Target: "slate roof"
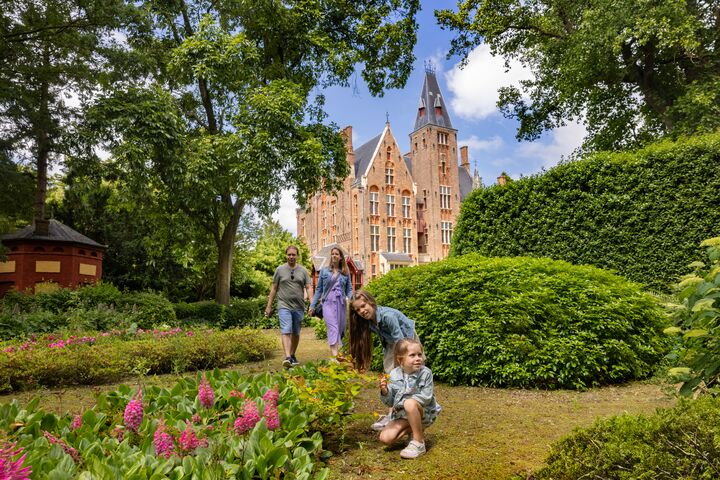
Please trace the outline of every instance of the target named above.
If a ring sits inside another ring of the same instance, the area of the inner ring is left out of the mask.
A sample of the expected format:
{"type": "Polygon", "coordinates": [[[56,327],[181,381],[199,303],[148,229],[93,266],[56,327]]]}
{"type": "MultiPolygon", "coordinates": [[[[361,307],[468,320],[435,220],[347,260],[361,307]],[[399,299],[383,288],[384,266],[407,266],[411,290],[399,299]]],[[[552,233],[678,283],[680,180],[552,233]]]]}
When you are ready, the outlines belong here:
{"type": "Polygon", "coordinates": [[[470,193],[473,189],[473,179],[469,172],[462,166],[458,166],[458,175],[460,195],[460,201],[463,201],[470,193]]]}
{"type": "Polygon", "coordinates": [[[368,167],[377,148],[377,146],[385,131],[354,150],[355,157],[355,161],[354,165],[355,169],[355,178],[358,179],[364,175],[368,167]]]}
{"type": "Polygon", "coordinates": [[[403,158],[404,161],[409,173],[410,173],[411,177],[413,173],[412,166],[412,161],[410,156],[406,155],[404,155],[403,158]]]}
{"type": "Polygon", "coordinates": [[[39,240],[47,242],[74,243],[105,249],[105,246],[83,235],[71,228],[56,220],[52,219],[49,221],[48,236],[36,235],[34,226],[30,225],[13,233],[2,235],[0,239],[4,241],[33,240],[39,240]]]}
{"type": "Polygon", "coordinates": [[[453,128],[448,114],[448,110],[441,92],[434,71],[426,70],[425,78],[423,88],[421,94],[414,130],[415,131],[429,124],[449,128],[453,128]],[[441,107],[441,114],[437,117],[435,107],[441,107]]]}
{"type": "Polygon", "coordinates": [[[381,252],[381,255],[389,262],[395,263],[412,264],[412,258],[408,254],[402,253],[381,252]]]}

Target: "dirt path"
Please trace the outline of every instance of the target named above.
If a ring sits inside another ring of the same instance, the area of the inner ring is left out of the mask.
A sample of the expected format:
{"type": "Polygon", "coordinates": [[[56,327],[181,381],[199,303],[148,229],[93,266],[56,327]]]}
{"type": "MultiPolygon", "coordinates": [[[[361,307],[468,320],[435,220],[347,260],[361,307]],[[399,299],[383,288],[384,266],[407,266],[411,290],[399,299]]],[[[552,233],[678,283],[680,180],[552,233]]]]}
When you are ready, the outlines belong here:
{"type": "MultiPolygon", "coordinates": [[[[575,427],[589,425],[599,417],[623,414],[651,413],[657,408],[671,406],[676,401],[668,388],[656,383],[636,382],[625,386],[596,389],[585,392],[488,389],[480,387],[453,387],[440,383],[436,384],[436,395],[444,410],[436,423],[427,432],[428,453],[417,460],[403,461],[399,458],[399,448],[387,449],[377,442],[375,433],[369,427],[375,415],[384,410],[374,389],[364,390],[356,401],[356,417],[346,432],[341,452],[330,458],[331,479],[353,479],[476,480],[506,479],[515,473],[526,472],[541,466],[550,444],[568,433],[575,427]]],[[[58,412],[76,412],[94,405],[94,393],[114,389],[117,385],[32,391],[0,397],[0,402],[7,402],[15,398],[25,403],[39,394],[44,408],[58,412]]],[[[304,328],[296,357],[303,363],[329,358],[329,350],[325,341],[315,339],[312,329],[304,328]]],[[[283,356],[278,336],[278,350],[265,360],[236,366],[231,369],[246,373],[280,370],[283,356]]],[[[147,382],[168,385],[177,380],[176,374],[151,377],[147,382]]],[[[132,378],[124,383],[135,383],[132,378]]],[[[278,331],[268,331],[276,336],[278,331]]]]}

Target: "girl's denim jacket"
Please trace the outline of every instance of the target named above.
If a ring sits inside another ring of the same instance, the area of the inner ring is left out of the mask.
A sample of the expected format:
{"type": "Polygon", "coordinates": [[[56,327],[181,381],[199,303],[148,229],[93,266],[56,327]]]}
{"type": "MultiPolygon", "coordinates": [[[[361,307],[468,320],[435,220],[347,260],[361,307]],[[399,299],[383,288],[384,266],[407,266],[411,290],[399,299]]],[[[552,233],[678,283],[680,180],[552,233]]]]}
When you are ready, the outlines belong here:
{"type": "Polygon", "coordinates": [[[414,321],[410,319],[401,312],[393,308],[377,305],[376,314],[377,325],[370,321],[370,330],[379,335],[382,341],[383,345],[391,346],[398,341],[404,338],[413,338],[416,334],[414,321]]]}
{"type": "MultiPolygon", "coordinates": [[[[320,298],[324,298],[327,294],[326,290],[331,286],[332,272],[329,267],[322,267],[319,274],[317,286],[309,308],[315,309],[320,298]]],[[[338,273],[337,283],[339,283],[341,289],[347,297],[352,297],[352,283],[349,276],[347,276],[341,273],[338,273]]]]}
{"type": "Polygon", "coordinates": [[[431,415],[437,413],[438,407],[434,394],[433,374],[429,368],[423,366],[418,372],[407,374],[399,367],[394,368],[389,375],[387,395],[380,395],[383,403],[397,410],[402,410],[404,401],[408,399],[414,399],[422,406],[426,414],[431,415]]]}

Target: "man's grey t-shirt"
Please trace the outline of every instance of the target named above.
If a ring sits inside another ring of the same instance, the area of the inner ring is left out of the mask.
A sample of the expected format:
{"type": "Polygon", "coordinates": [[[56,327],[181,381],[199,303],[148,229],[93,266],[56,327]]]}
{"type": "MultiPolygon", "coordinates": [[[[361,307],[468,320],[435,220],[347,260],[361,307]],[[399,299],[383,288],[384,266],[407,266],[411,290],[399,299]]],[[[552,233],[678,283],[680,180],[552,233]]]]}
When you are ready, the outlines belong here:
{"type": "Polygon", "coordinates": [[[297,265],[291,269],[286,263],[278,267],[275,271],[272,282],[277,285],[277,291],[276,295],[278,304],[278,309],[283,308],[294,310],[305,310],[304,295],[304,288],[311,283],[311,278],[306,268],[301,265],[297,265]]]}

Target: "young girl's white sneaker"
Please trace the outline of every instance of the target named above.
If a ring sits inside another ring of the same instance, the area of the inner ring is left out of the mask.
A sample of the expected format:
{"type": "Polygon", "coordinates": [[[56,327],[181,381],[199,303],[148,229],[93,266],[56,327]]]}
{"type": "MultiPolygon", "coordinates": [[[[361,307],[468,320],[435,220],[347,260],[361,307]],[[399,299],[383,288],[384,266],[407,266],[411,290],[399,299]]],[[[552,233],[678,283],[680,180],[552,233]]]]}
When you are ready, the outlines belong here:
{"type": "Polygon", "coordinates": [[[413,459],[418,457],[426,452],[425,444],[412,440],[411,440],[409,444],[400,452],[400,456],[405,459],[413,459]]]}

